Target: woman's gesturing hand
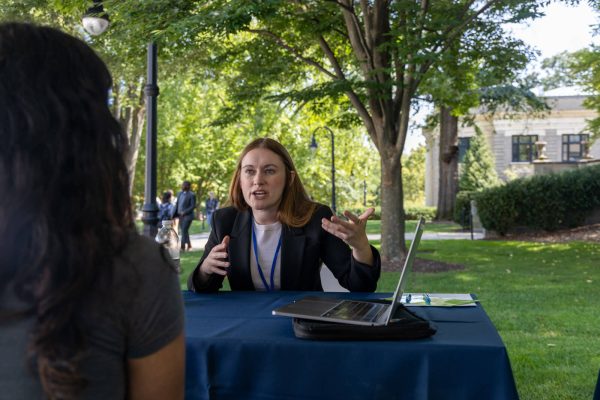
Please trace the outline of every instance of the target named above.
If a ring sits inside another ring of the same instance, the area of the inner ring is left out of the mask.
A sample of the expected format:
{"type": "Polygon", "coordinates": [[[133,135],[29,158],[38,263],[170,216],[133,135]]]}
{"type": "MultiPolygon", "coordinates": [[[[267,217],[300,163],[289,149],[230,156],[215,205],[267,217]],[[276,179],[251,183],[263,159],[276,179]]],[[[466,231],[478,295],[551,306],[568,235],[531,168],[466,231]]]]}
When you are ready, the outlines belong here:
{"type": "Polygon", "coordinates": [[[368,208],[363,214],[357,216],[348,211],[344,211],[344,216],[348,219],[347,221],[335,215],[329,219],[322,218],[322,225],[323,229],[347,243],[352,249],[354,258],[360,262],[369,265],[373,265],[373,257],[366,233],[366,225],[368,218],[374,213],[374,208],[368,208]]]}
{"type": "Polygon", "coordinates": [[[230,264],[228,260],[228,256],[227,249],[229,242],[230,238],[227,234],[221,243],[213,247],[208,255],[200,267],[200,271],[205,275],[218,274],[223,276],[227,275],[230,264]]]}

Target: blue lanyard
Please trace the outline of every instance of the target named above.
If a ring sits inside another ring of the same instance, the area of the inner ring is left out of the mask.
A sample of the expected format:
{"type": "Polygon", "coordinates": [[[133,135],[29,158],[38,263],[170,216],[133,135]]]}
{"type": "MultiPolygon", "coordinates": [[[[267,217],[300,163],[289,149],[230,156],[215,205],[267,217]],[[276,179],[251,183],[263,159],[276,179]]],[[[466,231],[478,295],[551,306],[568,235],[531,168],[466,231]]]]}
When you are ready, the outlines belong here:
{"type": "Polygon", "coordinates": [[[278,254],[280,250],[282,242],[281,234],[277,246],[274,256],[271,269],[270,280],[270,287],[267,283],[263,273],[259,262],[258,253],[258,249],[256,236],[255,232],[254,223],[252,220],[252,236],[253,246],[255,257],[256,262],[259,274],[264,286],[267,291],[275,291],[274,280],[274,273],[276,265],[278,254]]]}

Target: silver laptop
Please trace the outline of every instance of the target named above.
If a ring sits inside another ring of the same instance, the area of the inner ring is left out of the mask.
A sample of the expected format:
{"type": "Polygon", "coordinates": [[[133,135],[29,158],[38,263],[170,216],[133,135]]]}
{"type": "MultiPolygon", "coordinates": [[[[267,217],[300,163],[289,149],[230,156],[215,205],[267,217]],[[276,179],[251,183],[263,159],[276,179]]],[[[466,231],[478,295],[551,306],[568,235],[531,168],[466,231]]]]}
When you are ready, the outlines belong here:
{"type": "Polygon", "coordinates": [[[287,305],[274,309],[271,314],[277,315],[358,325],[382,326],[394,321],[393,316],[400,303],[410,270],[414,262],[415,256],[424,228],[424,220],[422,217],[418,222],[414,237],[401,272],[391,305],[367,300],[344,300],[319,296],[312,296],[306,297],[287,305]]]}

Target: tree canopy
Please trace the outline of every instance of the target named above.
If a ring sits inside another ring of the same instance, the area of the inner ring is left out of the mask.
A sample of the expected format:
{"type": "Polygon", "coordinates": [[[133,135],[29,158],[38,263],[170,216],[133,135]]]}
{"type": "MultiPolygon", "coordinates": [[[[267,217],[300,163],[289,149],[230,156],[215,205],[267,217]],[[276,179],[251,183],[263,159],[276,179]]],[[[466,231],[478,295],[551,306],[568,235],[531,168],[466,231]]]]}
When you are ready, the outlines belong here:
{"type": "MultiPolygon", "coordinates": [[[[107,6],[126,29],[115,31],[115,37],[135,36],[157,40],[168,48],[166,57],[198,65],[199,77],[220,79],[232,101],[222,105],[217,118],[220,125],[237,124],[243,116],[250,118],[257,101],[273,100],[283,109],[309,109],[317,115],[327,115],[326,123],[338,128],[350,128],[362,122],[384,162],[382,172],[385,177],[386,160],[397,160],[399,139],[406,136],[402,118],[410,119],[410,108],[416,99],[428,97],[453,106],[454,112],[459,114],[475,104],[482,104],[491,111],[507,109],[531,110],[540,109],[540,102],[530,93],[531,81],[515,83],[514,71],[524,66],[532,55],[519,41],[505,34],[499,22],[516,22],[538,16],[547,2],[440,2],[434,6],[426,1],[418,5],[414,2],[345,2],[323,1],[300,2],[182,1],[157,1],[141,4],[126,1],[116,2],[106,0],[107,6]],[[385,114],[391,104],[402,97],[404,93],[410,93],[409,109],[391,107],[392,113],[385,114]],[[396,124],[388,134],[380,135],[388,128],[380,126],[386,119],[396,124]],[[388,26],[374,25],[377,16],[387,16],[388,26]],[[436,36],[426,29],[434,26],[446,28],[436,36]],[[439,21],[443,14],[439,11],[452,12],[445,23],[439,21]],[[336,112],[327,114],[332,104],[336,104],[336,112]],[[407,91],[412,81],[415,92],[407,91]],[[395,38],[393,44],[385,39],[389,36],[395,38]],[[410,36],[421,28],[420,36],[410,36]]],[[[317,175],[317,186],[326,191],[327,174],[317,175]]]]}
{"type": "MultiPolygon", "coordinates": [[[[385,262],[400,263],[405,251],[402,173],[401,161],[413,107],[418,96],[425,93],[434,69],[457,57],[456,50],[482,52],[507,39],[502,23],[519,22],[539,16],[548,1],[522,0],[421,0],[372,1],[334,0],[291,1],[287,0],[254,1],[240,0],[155,0],[151,1],[105,0],[104,4],[113,22],[110,31],[111,40],[118,42],[156,40],[163,50],[163,56],[173,61],[173,69],[202,65],[199,75],[211,74],[227,84],[227,92],[236,100],[223,109],[224,123],[232,123],[248,110],[247,103],[266,98],[286,102],[291,108],[300,109],[310,103],[316,113],[326,99],[335,99],[340,106],[337,113],[326,116],[327,125],[339,127],[359,121],[380,155],[381,164],[382,255],[385,262]]],[[[68,12],[85,9],[87,3],[82,0],[66,0],[61,3],[68,12]]],[[[484,58],[472,61],[480,68],[485,66],[484,58]]]]}

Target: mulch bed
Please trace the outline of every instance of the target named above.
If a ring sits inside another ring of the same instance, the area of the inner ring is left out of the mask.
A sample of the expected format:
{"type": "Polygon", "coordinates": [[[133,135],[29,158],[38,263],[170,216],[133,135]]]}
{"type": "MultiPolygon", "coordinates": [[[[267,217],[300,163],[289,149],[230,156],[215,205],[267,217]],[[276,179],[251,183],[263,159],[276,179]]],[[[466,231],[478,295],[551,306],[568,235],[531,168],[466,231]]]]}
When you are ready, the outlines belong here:
{"type": "Polygon", "coordinates": [[[511,233],[504,236],[485,237],[489,240],[501,240],[524,241],[538,242],[557,243],[562,243],[574,241],[583,241],[587,242],[600,243],[600,224],[592,224],[571,229],[567,229],[550,232],[545,231],[518,233],[511,233]]]}

